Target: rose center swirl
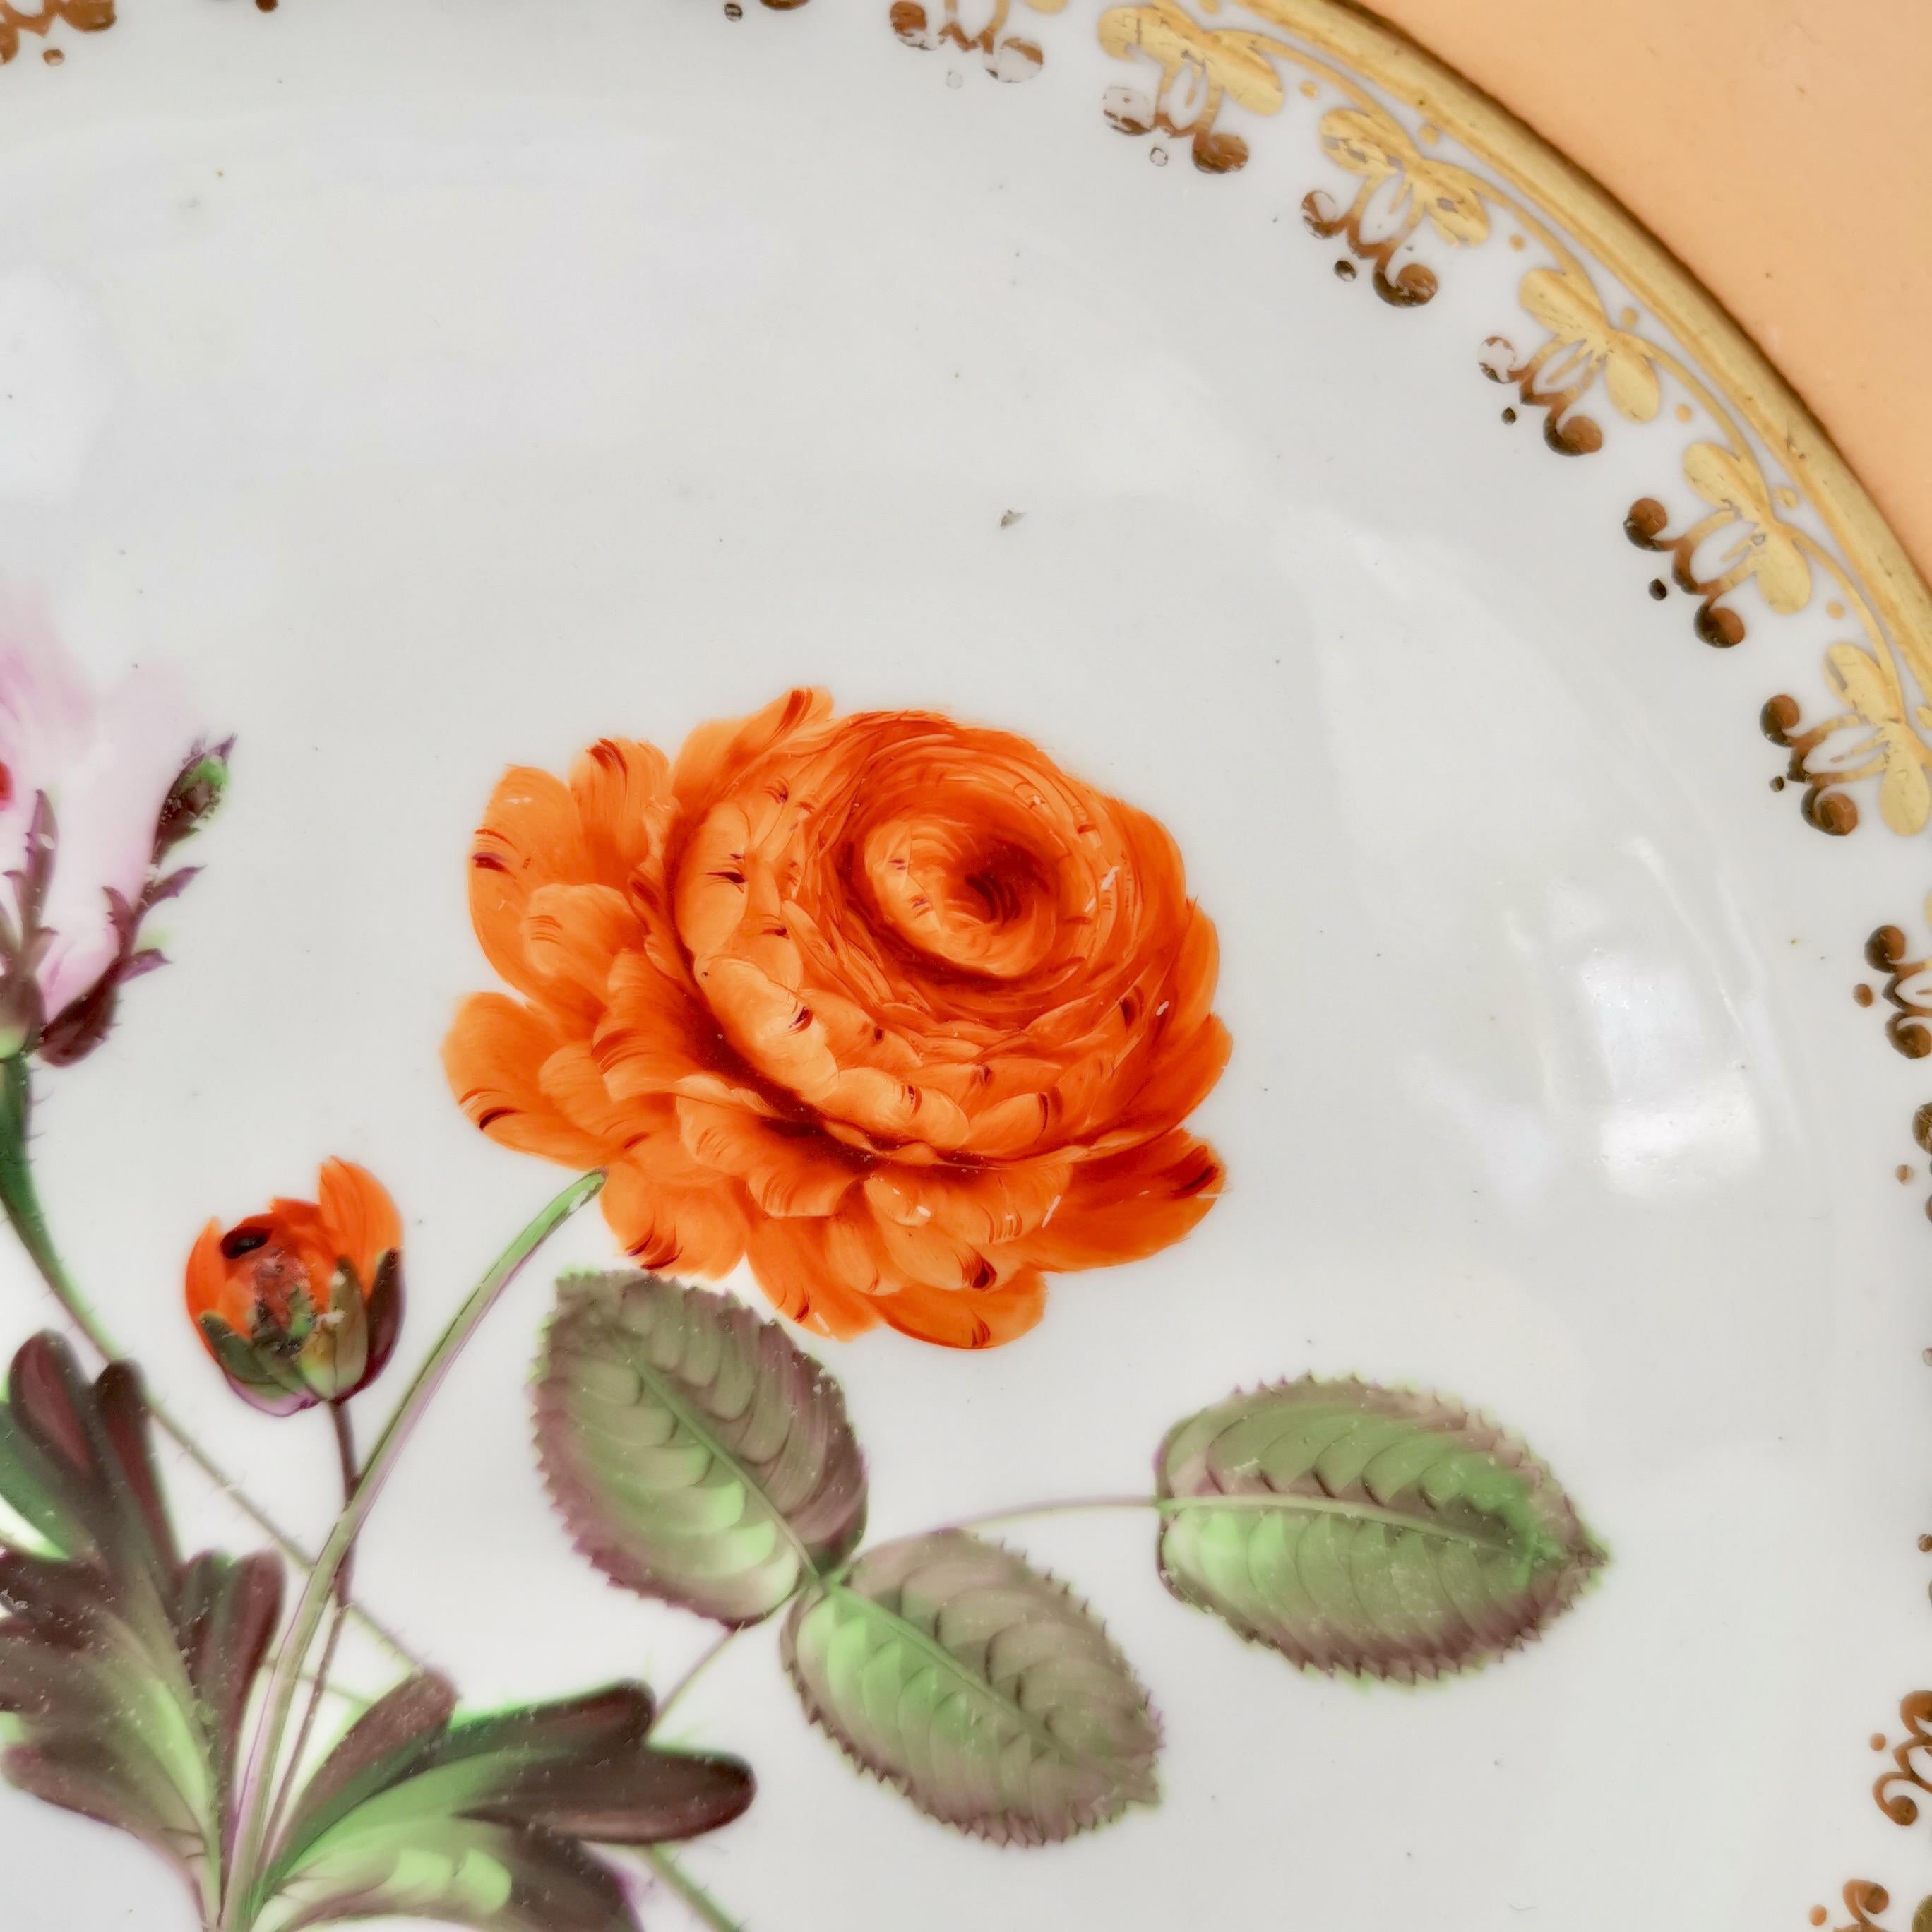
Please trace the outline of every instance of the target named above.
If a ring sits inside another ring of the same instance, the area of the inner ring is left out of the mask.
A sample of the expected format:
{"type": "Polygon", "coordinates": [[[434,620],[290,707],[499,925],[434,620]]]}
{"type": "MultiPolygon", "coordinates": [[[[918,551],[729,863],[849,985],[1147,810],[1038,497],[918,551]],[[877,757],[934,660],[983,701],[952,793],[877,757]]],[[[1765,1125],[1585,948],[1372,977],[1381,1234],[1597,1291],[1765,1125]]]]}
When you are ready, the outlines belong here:
{"type": "Polygon", "coordinates": [[[1061,926],[1062,897],[1057,860],[980,825],[921,817],[890,818],[868,827],[859,844],[860,868],[884,931],[920,954],[945,967],[1000,980],[1018,980],[1037,970],[1052,957],[1061,926]]]}

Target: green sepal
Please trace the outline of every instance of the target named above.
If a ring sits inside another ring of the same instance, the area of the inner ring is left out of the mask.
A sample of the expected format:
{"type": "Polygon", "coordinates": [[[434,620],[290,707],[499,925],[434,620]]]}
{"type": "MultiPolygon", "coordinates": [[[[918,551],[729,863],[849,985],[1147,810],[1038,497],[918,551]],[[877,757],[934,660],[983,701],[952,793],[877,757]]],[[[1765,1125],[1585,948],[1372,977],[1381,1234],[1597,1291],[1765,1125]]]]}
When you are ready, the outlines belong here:
{"type": "Polygon", "coordinates": [[[302,1379],[290,1358],[242,1337],[218,1315],[208,1312],[200,1317],[198,1324],[222,1371],[238,1393],[258,1407],[272,1414],[285,1414],[313,1405],[318,1398],[302,1379]]]}
{"type": "Polygon", "coordinates": [[[369,1328],[367,1306],[355,1270],[346,1262],[339,1264],[332,1277],[328,1314],[315,1324],[297,1360],[304,1382],[322,1401],[342,1400],[362,1385],[368,1361],[369,1328]]]}

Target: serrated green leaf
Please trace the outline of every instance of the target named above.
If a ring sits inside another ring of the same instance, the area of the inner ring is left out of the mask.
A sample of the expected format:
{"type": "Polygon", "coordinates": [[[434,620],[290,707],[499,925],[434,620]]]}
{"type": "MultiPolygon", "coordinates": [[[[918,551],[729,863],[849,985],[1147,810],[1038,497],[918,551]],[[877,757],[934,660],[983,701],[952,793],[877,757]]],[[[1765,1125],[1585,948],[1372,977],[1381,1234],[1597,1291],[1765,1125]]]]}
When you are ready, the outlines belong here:
{"type": "Polygon", "coordinates": [[[856,1546],[865,1527],[866,1490],[863,1464],[837,1383],[779,1328],[728,1297],[645,1274],[566,1277],[540,1360],[536,1397],[537,1450],[551,1494],[581,1551],[614,1582],[739,1627],[776,1612],[818,1570],[834,1566],[856,1546]]]}
{"type": "Polygon", "coordinates": [[[782,1631],[782,1658],[808,1714],[850,1757],[936,1820],[994,1842],[1039,1845],[1111,1822],[1130,1803],[1154,1804],[1159,1735],[1146,1690],[1098,1620],[1061,1585],[1002,1546],[961,1531],[943,1531],[883,1545],[864,1554],[844,1580],[815,1584],[796,1601],[782,1631]]]}
{"type": "Polygon", "coordinates": [[[1236,1395],[1185,1420],[1169,1433],[1156,1460],[1160,1496],[1170,1499],[1158,1544],[1161,1575],[1171,1592],[1305,1667],[1407,1682],[1467,1669],[1523,1643],[1574,1601],[1605,1558],[1546,1466],[1490,1423],[1438,1397],[1363,1383],[1308,1378],[1236,1395]]]}

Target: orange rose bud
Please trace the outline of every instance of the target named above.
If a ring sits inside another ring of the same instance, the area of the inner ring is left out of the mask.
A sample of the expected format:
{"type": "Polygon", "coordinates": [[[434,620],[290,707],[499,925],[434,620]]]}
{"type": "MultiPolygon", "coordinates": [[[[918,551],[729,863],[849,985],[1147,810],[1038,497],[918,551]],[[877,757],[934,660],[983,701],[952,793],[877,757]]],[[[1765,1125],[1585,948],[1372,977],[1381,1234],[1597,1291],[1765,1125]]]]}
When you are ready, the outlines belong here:
{"type": "Polygon", "coordinates": [[[379,1374],[394,1349],[403,1313],[400,1218],[386,1190],[363,1168],[333,1158],[321,1166],[317,1202],[275,1198],[266,1210],[226,1228],[211,1220],[193,1247],[185,1271],[186,1304],[208,1350],[238,1394],[268,1413],[285,1415],[319,1403],[346,1402],[379,1374]]]}

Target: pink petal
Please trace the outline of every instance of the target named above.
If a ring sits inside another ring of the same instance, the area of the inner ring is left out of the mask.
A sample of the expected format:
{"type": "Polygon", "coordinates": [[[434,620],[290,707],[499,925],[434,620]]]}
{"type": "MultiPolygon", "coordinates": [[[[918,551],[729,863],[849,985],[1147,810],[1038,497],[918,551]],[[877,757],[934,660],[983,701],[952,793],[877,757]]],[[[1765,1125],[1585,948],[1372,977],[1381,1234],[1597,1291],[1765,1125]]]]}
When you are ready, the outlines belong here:
{"type": "Polygon", "coordinates": [[[171,672],[151,667],[134,670],[104,698],[97,698],[54,636],[42,610],[15,600],[0,600],[0,763],[8,768],[7,798],[0,806],[0,872],[20,864],[35,796],[44,791],[52,801],[56,832],[52,878],[40,916],[52,938],[36,971],[45,1011],[50,1018],[88,992],[112,963],[118,949],[110,892],[137,903],[149,876],[158,813],[196,741],[186,692],[171,672]]]}
{"type": "Polygon", "coordinates": [[[0,589],[0,766],[7,775],[0,788],[0,875],[22,865],[37,793],[49,788],[52,775],[69,764],[92,733],[96,704],[79,670],[60,647],[38,603],[14,598],[0,589]]]}

